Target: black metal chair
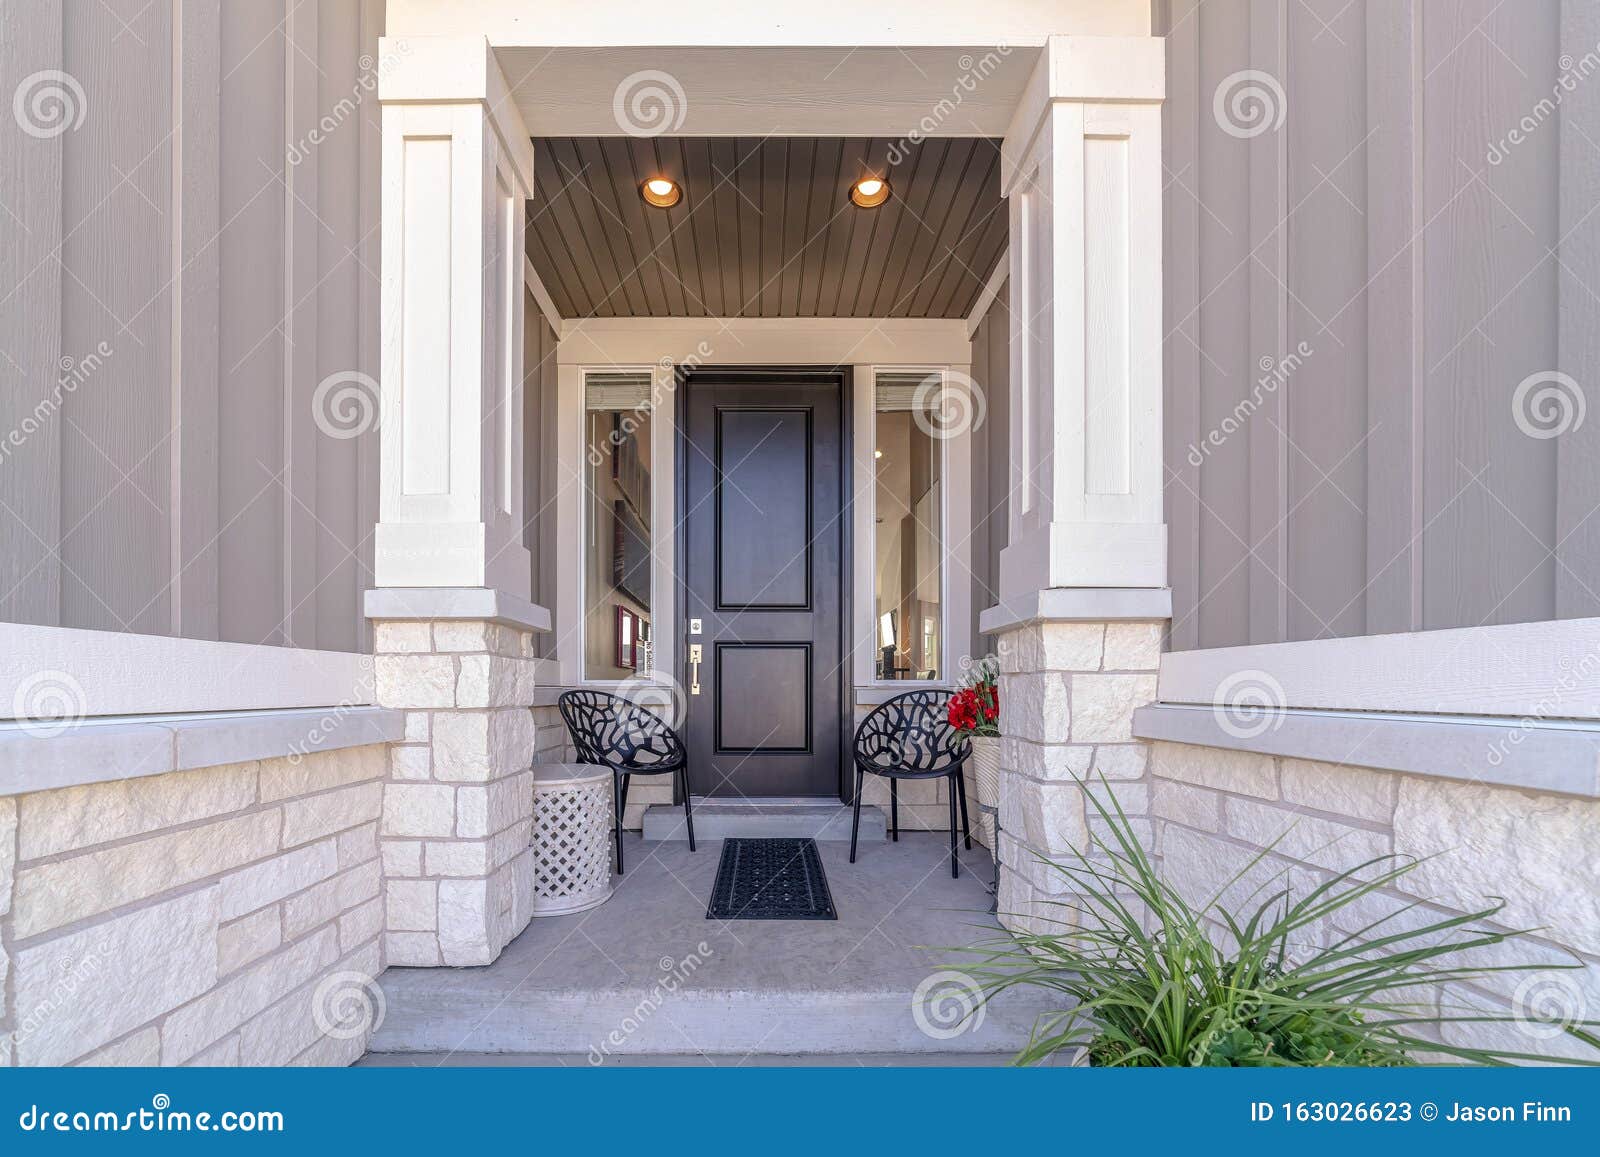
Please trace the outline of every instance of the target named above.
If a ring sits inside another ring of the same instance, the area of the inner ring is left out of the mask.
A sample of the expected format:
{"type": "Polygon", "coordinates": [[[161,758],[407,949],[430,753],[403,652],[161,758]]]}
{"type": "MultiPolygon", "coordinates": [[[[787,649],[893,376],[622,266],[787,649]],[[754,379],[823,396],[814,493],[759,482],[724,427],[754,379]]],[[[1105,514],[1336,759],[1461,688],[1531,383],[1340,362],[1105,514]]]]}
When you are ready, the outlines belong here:
{"type": "Polygon", "coordinates": [[[559,696],[558,705],[580,763],[610,766],[614,776],[614,837],[617,874],[624,872],[622,826],[630,776],[671,774],[675,785],[681,789],[690,851],[695,849],[685,746],[675,730],[661,717],[619,696],[595,690],[568,690],[559,696]]]}
{"type": "Polygon", "coordinates": [[[949,725],[947,715],[949,692],[925,689],[897,695],[872,710],[856,729],[852,745],[856,776],[850,862],[855,863],[864,777],[868,773],[888,778],[891,796],[890,831],[898,841],[898,781],[948,778],[951,871],[954,878],[959,876],[956,840],[957,803],[959,799],[961,831],[968,851],[972,846],[962,768],[971,755],[971,742],[949,725]]]}

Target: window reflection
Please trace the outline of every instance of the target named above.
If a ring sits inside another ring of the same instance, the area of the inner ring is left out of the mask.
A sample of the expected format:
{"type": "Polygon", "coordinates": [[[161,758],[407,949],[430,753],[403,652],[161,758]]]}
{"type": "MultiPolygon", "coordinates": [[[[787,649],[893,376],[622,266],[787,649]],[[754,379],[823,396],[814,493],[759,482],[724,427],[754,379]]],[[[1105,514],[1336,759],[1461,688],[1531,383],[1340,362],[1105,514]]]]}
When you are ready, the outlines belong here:
{"type": "Polygon", "coordinates": [[[942,442],[929,433],[940,428],[931,418],[939,398],[939,379],[920,374],[884,374],[877,377],[875,392],[875,567],[876,677],[886,680],[932,680],[940,677],[942,636],[942,442]]]}
{"type": "Polygon", "coordinates": [[[584,636],[584,677],[588,679],[625,679],[650,673],[654,641],[651,629],[651,434],[650,379],[649,374],[601,374],[586,377],[584,636]]]}

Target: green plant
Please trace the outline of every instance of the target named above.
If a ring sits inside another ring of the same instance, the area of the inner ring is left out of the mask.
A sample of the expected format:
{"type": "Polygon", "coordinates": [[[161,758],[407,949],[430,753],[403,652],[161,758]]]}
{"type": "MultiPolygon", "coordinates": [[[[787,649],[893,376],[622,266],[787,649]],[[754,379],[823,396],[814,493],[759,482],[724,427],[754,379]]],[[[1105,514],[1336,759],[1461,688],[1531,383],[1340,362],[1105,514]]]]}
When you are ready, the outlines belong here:
{"type": "MultiPolygon", "coordinates": [[[[1419,863],[1385,856],[1339,873],[1295,899],[1287,886],[1267,896],[1241,920],[1223,907],[1222,895],[1246,879],[1272,848],[1257,854],[1208,901],[1195,907],[1158,874],[1104,780],[1110,806],[1083,787],[1107,834],[1053,869],[1066,874],[1073,899],[1058,902],[1067,918],[1051,931],[1018,934],[1004,946],[982,946],[987,960],[974,972],[988,999],[1013,986],[1047,987],[1071,1001],[1061,1011],[1042,1017],[1016,1063],[1034,1063],[1064,1049],[1085,1048],[1090,1064],[1106,1066],[1406,1065],[1426,1053],[1473,1065],[1547,1059],[1537,1054],[1471,1048],[1418,1032],[1443,1025],[1515,1020],[1470,1009],[1435,1011],[1417,1004],[1415,992],[1480,979],[1494,972],[1535,972],[1548,967],[1525,965],[1474,966],[1463,959],[1521,934],[1479,927],[1502,907],[1435,919],[1416,903],[1389,902],[1384,914],[1347,934],[1331,933],[1331,917],[1405,878],[1419,863]]],[[[1581,1023],[1565,1027],[1569,1034],[1600,1050],[1600,1041],[1581,1023]]]]}

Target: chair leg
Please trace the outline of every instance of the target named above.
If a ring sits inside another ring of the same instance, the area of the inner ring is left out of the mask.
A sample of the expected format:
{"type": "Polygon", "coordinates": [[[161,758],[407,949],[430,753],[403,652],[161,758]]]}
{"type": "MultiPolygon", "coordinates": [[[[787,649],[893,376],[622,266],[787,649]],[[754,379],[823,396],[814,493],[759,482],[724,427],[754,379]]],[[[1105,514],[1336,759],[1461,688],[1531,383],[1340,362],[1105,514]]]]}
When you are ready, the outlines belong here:
{"type": "Polygon", "coordinates": [[[629,784],[629,776],[619,772],[616,776],[617,789],[614,793],[615,799],[615,835],[617,870],[619,876],[624,873],[623,832],[622,824],[625,810],[629,784]]]}
{"type": "Polygon", "coordinates": [[[959,865],[957,847],[957,803],[953,783],[947,793],[949,797],[948,802],[950,837],[949,841],[952,877],[959,878],[959,865]]]}
{"type": "Polygon", "coordinates": [[[898,842],[899,829],[898,820],[898,780],[894,778],[889,779],[891,795],[891,820],[890,825],[893,842],[898,842]]]}
{"type": "Polygon", "coordinates": [[[959,770],[953,778],[954,786],[959,790],[960,814],[964,843],[966,850],[972,850],[972,843],[970,831],[967,794],[965,790],[964,776],[959,770]]]}
{"type": "Polygon", "coordinates": [[[696,850],[695,838],[694,834],[687,768],[685,765],[678,773],[681,777],[683,796],[683,803],[689,846],[691,852],[696,850]]]}
{"type": "Polygon", "coordinates": [[[849,860],[852,864],[856,862],[857,847],[864,773],[858,767],[856,779],[856,788],[853,807],[852,833],[849,860]]]}

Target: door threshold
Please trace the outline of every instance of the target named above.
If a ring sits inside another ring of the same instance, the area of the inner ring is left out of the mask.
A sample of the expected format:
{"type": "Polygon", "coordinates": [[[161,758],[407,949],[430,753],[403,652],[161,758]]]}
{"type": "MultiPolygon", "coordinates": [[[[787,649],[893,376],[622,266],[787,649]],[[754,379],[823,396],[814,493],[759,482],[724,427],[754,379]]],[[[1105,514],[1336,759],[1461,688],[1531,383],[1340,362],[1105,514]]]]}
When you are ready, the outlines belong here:
{"type": "MultiPolygon", "coordinates": [[[[719,840],[728,838],[807,837],[819,840],[849,840],[851,836],[852,806],[837,799],[822,797],[771,797],[750,799],[713,797],[691,798],[697,840],[719,840]]],[[[642,826],[645,841],[687,840],[682,805],[655,804],[645,810],[642,826]]],[[[865,805],[861,808],[860,841],[880,841],[886,838],[887,826],[884,814],[877,806],[865,805]]]]}

